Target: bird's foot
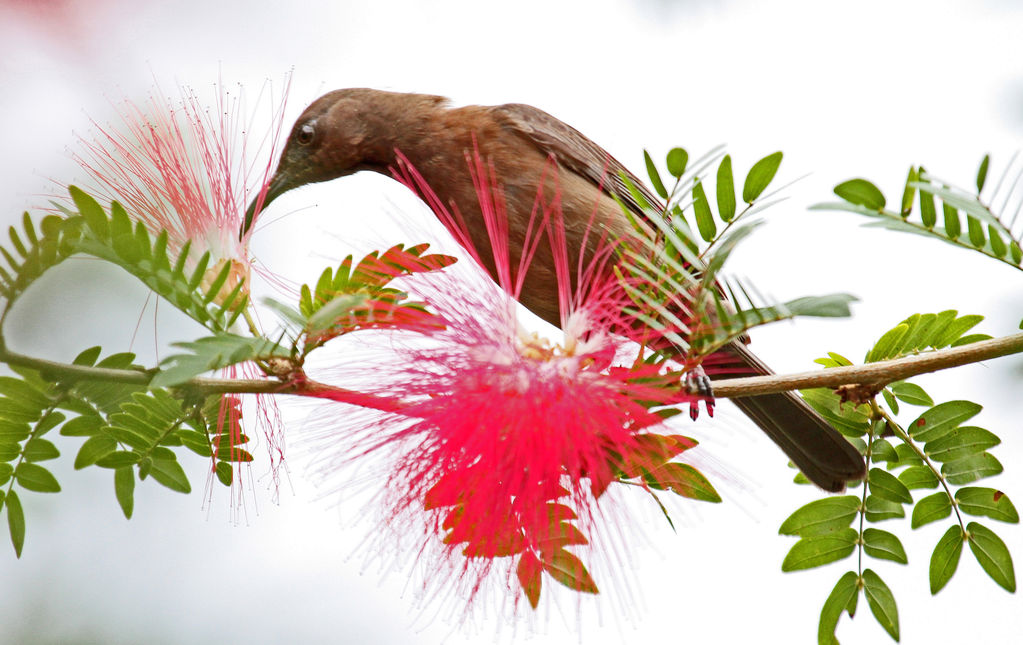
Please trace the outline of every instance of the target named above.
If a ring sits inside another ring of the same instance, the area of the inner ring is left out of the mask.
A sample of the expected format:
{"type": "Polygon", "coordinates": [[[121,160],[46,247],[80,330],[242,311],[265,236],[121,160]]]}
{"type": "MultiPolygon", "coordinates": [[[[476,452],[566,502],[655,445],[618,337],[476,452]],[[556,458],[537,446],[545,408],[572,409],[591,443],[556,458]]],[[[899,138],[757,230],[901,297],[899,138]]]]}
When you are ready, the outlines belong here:
{"type": "Polygon", "coordinates": [[[697,397],[689,406],[690,418],[695,421],[699,415],[699,404],[701,400],[704,401],[707,412],[710,417],[714,417],[714,408],[715,404],[712,385],[710,379],[707,375],[702,366],[698,366],[688,371],[685,376],[685,386],[687,393],[697,397]]]}

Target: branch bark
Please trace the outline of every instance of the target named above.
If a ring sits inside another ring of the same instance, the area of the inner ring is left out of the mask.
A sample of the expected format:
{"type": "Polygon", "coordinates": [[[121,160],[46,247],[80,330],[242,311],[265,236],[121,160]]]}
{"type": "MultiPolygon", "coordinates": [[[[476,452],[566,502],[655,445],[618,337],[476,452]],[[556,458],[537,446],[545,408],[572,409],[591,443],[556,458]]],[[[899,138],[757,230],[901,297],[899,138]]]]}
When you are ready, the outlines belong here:
{"type": "MultiPolygon", "coordinates": [[[[835,388],[844,385],[883,386],[909,377],[1023,352],[1023,332],[969,344],[965,346],[934,351],[906,357],[862,365],[832,368],[793,374],[724,379],[711,382],[717,398],[741,397],[818,387],[835,388]]],[[[386,412],[407,413],[408,404],[399,399],[368,394],[307,379],[290,382],[267,379],[228,379],[196,377],[178,387],[206,395],[236,393],[297,395],[323,398],[386,412]]],[[[17,354],[0,345],[0,362],[46,372],[66,381],[94,380],[145,385],[153,378],[154,371],[114,369],[68,364],[17,354]]]]}
{"type": "Polygon", "coordinates": [[[844,385],[868,385],[881,386],[918,375],[1023,352],[1023,332],[1007,336],[981,341],[964,346],[933,351],[911,356],[861,365],[832,368],[786,375],[773,375],[720,380],[712,382],[715,396],[721,398],[731,398],[819,387],[835,388],[844,385]]]}

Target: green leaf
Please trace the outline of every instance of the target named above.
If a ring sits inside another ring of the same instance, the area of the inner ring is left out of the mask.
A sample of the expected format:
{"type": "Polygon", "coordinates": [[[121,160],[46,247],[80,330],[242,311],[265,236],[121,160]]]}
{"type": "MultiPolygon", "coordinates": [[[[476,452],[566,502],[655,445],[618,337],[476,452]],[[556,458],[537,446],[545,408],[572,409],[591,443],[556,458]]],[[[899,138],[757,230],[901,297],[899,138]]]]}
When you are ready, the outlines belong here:
{"type": "Polygon", "coordinates": [[[898,456],[893,446],[886,439],[876,439],[871,445],[871,459],[875,462],[883,462],[898,461],[898,456]]]}
{"type": "Polygon", "coordinates": [[[60,456],[59,451],[53,443],[38,436],[26,442],[23,451],[23,458],[29,462],[36,462],[54,459],[60,456]]]}
{"type": "Polygon", "coordinates": [[[172,272],[175,280],[186,280],[185,269],[191,250],[191,240],[187,240],[178,253],[178,257],[172,272]]]}
{"type": "MultiPolygon", "coordinates": [[[[921,219],[924,226],[932,229],[936,222],[936,210],[934,200],[934,196],[929,192],[921,190],[919,191],[921,210],[921,219]]],[[[921,166],[918,171],[918,177],[926,171],[921,166]]],[[[926,183],[922,181],[916,184],[910,184],[915,187],[919,187],[920,183],[926,183]]]]}
{"type": "Polygon", "coordinates": [[[971,244],[978,248],[984,248],[986,241],[986,239],[983,227],[981,221],[973,217],[967,216],[968,234],[971,244]]]}
{"type": "Polygon", "coordinates": [[[808,403],[840,432],[846,436],[857,437],[864,435],[870,427],[869,418],[862,410],[850,404],[841,404],[840,399],[832,390],[824,388],[815,388],[799,392],[808,403]]]}
{"type": "Polygon", "coordinates": [[[978,195],[981,193],[985,184],[987,174],[989,166],[990,155],[986,154],[983,159],[979,167],[976,182],[978,195]]]}
{"type": "Polygon", "coordinates": [[[190,278],[187,286],[189,291],[194,291],[198,289],[204,278],[211,258],[210,252],[206,251],[200,258],[190,278]]]}
{"type": "Polygon", "coordinates": [[[111,202],[109,219],[93,200],[91,211],[82,210],[83,219],[88,223],[85,229],[79,226],[74,234],[67,233],[71,223],[77,223],[77,218],[73,218],[61,229],[68,241],[60,246],[60,253],[83,253],[118,264],[172,304],[197,321],[215,331],[223,330],[240,314],[248,302],[240,287],[233,291],[233,304],[227,309],[227,301],[232,299],[230,294],[224,302],[214,302],[228,277],[233,263],[223,262],[218,275],[211,281],[205,280],[210,258],[207,252],[192,271],[191,278],[186,277],[183,270],[184,264],[188,259],[188,243],[181,249],[173,270],[167,251],[168,232],[158,231],[154,240],[142,222],[134,223],[119,203],[111,202]],[[202,285],[209,285],[208,292],[202,285]]]}
{"type": "Polygon", "coordinates": [[[162,230],[157,237],[152,250],[153,259],[153,263],[158,271],[163,271],[170,272],[170,267],[169,260],[167,256],[167,245],[169,236],[167,230],[162,230]]]}
{"type": "Polygon", "coordinates": [[[835,317],[847,317],[851,316],[850,304],[859,300],[855,295],[842,293],[834,293],[821,296],[805,296],[788,301],[779,305],[782,309],[787,310],[788,316],[835,317]]]}
{"type": "Polygon", "coordinates": [[[901,504],[881,498],[876,495],[871,494],[867,496],[865,506],[865,516],[868,521],[875,522],[905,517],[905,510],[901,504]]]}
{"type": "Polygon", "coordinates": [[[237,446],[236,446],[220,451],[217,456],[219,460],[228,462],[247,463],[252,462],[254,458],[251,453],[237,446]]]}
{"type": "Polygon", "coordinates": [[[904,381],[890,384],[891,390],[898,399],[908,404],[920,406],[933,406],[934,404],[930,396],[918,385],[904,381]]]}
{"type": "MultiPolygon", "coordinates": [[[[855,617],[855,615],[858,603],[859,593],[853,595],[845,609],[850,617],[851,618],[855,617]]],[[[857,580],[858,583],[858,577],[857,580]]]]}
{"type": "Polygon", "coordinates": [[[982,452],[1000,443],[1000,439],[989,431],[982,428],[971,426],[962,426],[941,437],[925,444],[925,451],[927,455],[936,461],[943,462],[955,461],[982,452]]]}
{"type": "MultiPolygon", "coordinates": [[[[138,240],[135,235],[131,220],[125,210],[115,202],[111,205],[111,210],[109,223],[111,247],[119,258],[130,264],[138,263],[144,255],[138,240]]],[[[103,240],[105,236],[97,235],[99,239],[103,240]]]]}
{"type": "Polygon", "coordinates": [[[668,489],[678,495],[697,500],[712,502],[722,502],[721,498],[714,488],[702,473],[689,464],[672,462],[663,465],[649,473],[645,478],[651,487],[668,489]]]}
{"type": "Polygon", "coordinates": [[[69,186],[69,193],[76,207],[88,226],[96,236],[102,240],[108,239],[109,235],[108,219],[101,206],[90,196],[75,186],[69,186]]]}
{"type": "Polygon", "coordinates": [[[771,154],[756,162],[749,172],[745,180],[743,190],[743,201],[750,204],[761,195],[773,179],[782,161],[783,153],[779,151],[771,154]]]}
{"type": "MultiPolygon", "coordinates": [[[[136,412],[138,416],[127,413],[120,413],[110,416],[111,421],[116,424],[108,429],[109,435],[118,441],[140,452],[148,451],[158,439],[161,434],[154,424],[147,423],[149,415],[145,410],[139,410],[132,405],[131,409],[136,412]]],[[[125,404],[126,408],[131,404],[125,404]]]]}
{"type": "Polygon", "coordinates": [[[162,369],[154,376],[149,385],[154,388],[178,385],[202,373],[254,359],[276,357],[286,358],[290,355],[288,350],[265,338],[245,337],[225,332],[201,338],[195,341],[174,343],[173,345],[187,350],[191,353],[172,355],[161,362],[162,369]]]}
{"type": "Polygon", "coordinates": [[[79,353],[73,361],[73,364],[77,365],[92,366],[100,356],[102,349],[100,346],[94,346],[79,353]]]}
{"type": "Polygon", "coordinates": [[[870,486],[870,493],[882,499],[893,502],[905,504],[911,504],[913,500],[911,495],[907,487],[893,475],[879,468],[872,468],[868,474],[868,482],[870,486]]]}
{"type": "Polygon", "coordinates": [[[91,466],[117,449],[118,443],[113,437],[106,434],[98,434],[87,438],[78,451],[78,456],[75,457],[75,470],[80,470],[88,466],[91,466]]]}
{"type": "Polygon", "coordinates": [[[222,460],[217,462],[215,469],[216,475],[219,481],[225,486],[231,486],[233,479],[233,469],[230,462],[222,460]]]}
{"type": "Polygon", "coordinates": [[[963,487],[956,491],[955,496],[958,506],[965,513],[976,516],[985,516],[997,520],[1010,523],[1019,523],[1019,516],[1017,511],[1007,495],[993,488],[971,487],[963,487]]]}
{"type": "Polygon", "coordinates": [[[958,239],[961,234],[961,224],[958,212],[955,208],[943,202],[942,206],[945,230],[945,234],[949,239],[954,240],[958,239]]]}
{"type": "Polygon", "coordinates": [[[137,464],[141,460],[141,456],[137,453],[129,451],[117,450],[95,460],[95,464],[101,467],[114,469],[137,464]]]}
{"type": "Polygon", "coordinates": [[[152,463],[151,475],[159,483],[174,491],[187,494],[191,492],[191,488],[186,475],[180,464],[176,460],[160,459],[154,459],[152,463]]]}
{"type": "Polygon", "coordinates": [[[8,398],[4,403],[3,411],[6,415],[12,405],[18,404],[27,410],[36,412],[34,418],[38,418],[43,410],[48,407],[52,402],[46,394],[24,380],[15,377],[4,376],[0,378],[0,393],[8,398]]]}
{"type": "Polygon", "coordinates": [[[907,318],[903,323],[909,326],[909,330],[902,341],[902,352],[912,352],[921,348],[921,340],[927,335],[928,331],[937,319],[937,315],[932,313],[925,314],[914,314],[907,318]]]}
{"type": "Polygon", "coordinates": [[[853,362],[841,355],[834,352],[828,352],[828,356],[834,364],[834,366],[852,366],[853,362]]]}
{"type": "Polygon", "coordinates": [[[789,551],[782,564],[782,570],[786,572],[817,567],[845,558],[852,554],[859,536],[857,531],[851,527],[823,535],[818,535],[800,539],[789,551]]]}
{"type": "Polygon", "coordinates": [[[850,604],[854,602],[858,594],[858,578],[855,572],[851,571],[842,575],[825,602],[821,611],[818,632],[818,644],[823,645],[829,645],[837,642],[834,636],[837,625],[842,613],[850,604]]]}
{"type": "Polygon", "coordinates": [[[662,181],[658,171],[649,153],[645,150],[643,151],[645,166],[652,185],[658,195],[663,199],[668,199],[668,193],[662,181]]]}
{"type": "Polygon", "coordinates": [[[943,492],[938,492],[923,498],[915,504],[912,515],[911,522],[911,527],[915,529],[932,522],[946,518],[951,514],[952,509],[951,502],[947,493],[943,492]]]}
{"type": "Polygon", "coordinates": [[[10,537],[17,557],[20,558],[24,544],[25,534],[25,521],[23,509],[16,491],[10,490],[7,494],[5,500],[10,537]]]}
{"type": "Polygon", "coordinates": [[[563,549],[557,549],[550,553],[544,553],[542,565],[544,570],[548,572],[555,580],[572,590],[589,593],[598,593],[598,588],[580,559],[573,554],[563,549]]]}
{"type": "Polygon", "coordinates": [[[944,463],[942,467],[942,473],[949,482],[957,486],[974,482],[980,479],[1001,473],[1003,468],[1000,462],[990,453],[984,452],[953,461],[944,463]]]}
{"type": "Polygon", "coordinates": [[[930,325],[926,328],[926,333],[922,333],[916,344],[918,348],[930,347],[939,348],[944,346],[940,340],[947,334],[950,327],[957,318],[958,312],[954,310],[946,310],[934,315],[930,325]]]}
{"type": "Polygon", "coordinates": [[[939,186],[930,182],[915,184],[921,192],[929,192],[959,210],[963,211],[970,217],[982,222],[1000,227],[1002,226],[997,217],[974,196],[966,194],[962,191],[952,189],[946,186],[939,186]]]}
{"type": "Polygon", "coordinates": [[[734,183],[732,169],[731,159],[729,155],[725,155],[720,164],[717,172],[716,187],[717,202],[719,215],[722,221],[730,222],[734,216],[736,211],[736,204],[734,183]]]}
{"type": "Polygon", "coordinates": [[[688,155],[687,151],[679,147],[675,147],[668,152],[666,158],[666,166],[670,174],[677,179],[682,177],[685,172],[688,160],[688,155]]]}
{"type": "Polygon", "coordinates": [[[962,550],[964,534],[959,524],[953,524],[946,532],[939,541],[934,550],[930,559],[929,572],[930,590],[933,595],[938,593],[947,583],[956,571],[962,550]]]}
{"type": "Polygon", "coordinates": [[[912,206],[916,190],[913,184],[919,180],[918,174],[916,168],[911,166],[909,170],[905,186],[902,200],[900,213],[903,217],[907,217],[912,212],[912,206]]]}
{"type": "Polygon", "coordinates": [[[15,470],[15,477],[18,484],[27,490],[36,492],[51,493],[60,492],[61,489],[57,481],[50,471],[36,464],[22,462],[15,470]]]}
{"type": "Polygon", "coordinates": [[[175,433],[185,447],[199,455],[208,458],[212,456],[209,440],[205,434],[187,429],[180,429],[175,433]]]}
{"type": "Polygon", "coordinates": [[[1016,587],[1013,564],[1010,552],[1003,541],[992,531],[979,523],[971,522],[966,526],[970,548],[978,562],[988,575],[998,584],[1009,592],[1015,592],[1016,587]]]}
{"type": "Polygon", "coordinates": [[[884,333],[868,353],[864,362],[875,362],[892,358],[898,355],[899,350],[902,346],[901,342],[909,330],[909,326],[903,323],[884,333]]]}
{"type": "Polygon", "coordinates": [[[860,502],[858,497],[851,495],[828,497],[813,501],[796,510],[785,520],[779,529],[779,533],[783,535],[797,535],[804,537],[826,534],[842,528],[849,527],[859,510],[860,502]]]}
{"type": "Polygon", "coordinates": [[[899,412],[899,404],[896,398],[886,386],[881,392],[885,402],[893,414],[897,415],[899,412]]]}
{"type": "Polygon", "coordinates": [[[996,258],[1004,258],[1008,252],[1008,248],[1005,242],[1002,238],[997,228],[992,225],[988,225],[988,235],[992,252],[996,258]]]}
{"type": "Polygon", "coordinates": [[[694,184],[692,191],[693,199],[693,208],[698,229],[702,238],[708,242],[712,241],[715,237],[717,231],[713,215],[701,180],[694,184]]]}
{"type": "Polygon", "coordinates": [[[899,622],[897,608],[893,594],[888,587],[875,572],[867,568],[863,573],[864,592],[871,611],[879,623],[894,640],[899,641],[899,622]]]}
{"type": "Polygon", "coordinates": [[[230,275],[232,267],[230,262],[224,262],[220,270],[210,283],[203,300],[204,304],[208,304],[214,301],[228,279],[230,275]]]}
{"type": "Polygon", "coordinates": [[[114,470],[114,477],[115,495],[119,505],[127,520],[131,518],[133,511],[133,497],[135,482],[135,475],[132,466],[125,466],[114,470]]]}
{"type": "Polygon", "coordinates": [[[16,442],[8,441],[0,442],[0,462],[5,462],[17,459],[21,453],[21,446],[16,442]]]}
{"type": "Polygon", "coordinates": [[[948,433],[965,421],[977,415],[982,409],[981,405],[968,401],[949,401],[933,407],[921,414],[907,429],[913,439],[926,442],[932,441],[948,433]]]}
{"type": "Polygon", "coordinates": [[[842,183],[834,188],[834,193],[843,199],[851,203],[864,206],[869,209],[879,211],[884,209],[886,201],[881,191],[872,183],[865,179],[857,178],[842,183]]]}
{"type": "Polygon", "coordinates": [[[863,532],[864,549],[867,554],[875,558],[891,560],[905,565],[908,561],[903,545],[897,536],[889,532],[874,528],[866,528],[863,532]]]}
{"type": "Polygon", "coordinates": [[[934,488],[940,483],[934,471],[929,466],[923,465],[914,465],[906,469],[899,474],[898,479],[909,489],[929,489],[934,488]]]}
{"type": "Polygon", "coordinates": [[[317,311],[308,317],[306,327],[309,334],[315,336],[326,331],[333,326],[336,320],[351,313],[356,308],[366,304],[368,299],[366,294],[339,294],[322,304],[317,311]]]}
{"type": "Polygon", "coordinates": [[[961,337],[950,344],[951,347],[959,347],[978,342],[984,340],[988,340],[992,338],[990,335],[977,333],[978,334],[970,334],[961,337]]]}
{"type": "MultiPolygon", "coordinates": [[[[30,436],[31,432],[30,426],[26,423],[16,423],[0,418],[0,442],[5,443],[10,443],[15,451],[9,458],[14,458],[14,456],[20,453],[20,448],[16,445],[30,436]]],[[[6,461],[7,459],[0,457],[0,461],[6,461]]]]}

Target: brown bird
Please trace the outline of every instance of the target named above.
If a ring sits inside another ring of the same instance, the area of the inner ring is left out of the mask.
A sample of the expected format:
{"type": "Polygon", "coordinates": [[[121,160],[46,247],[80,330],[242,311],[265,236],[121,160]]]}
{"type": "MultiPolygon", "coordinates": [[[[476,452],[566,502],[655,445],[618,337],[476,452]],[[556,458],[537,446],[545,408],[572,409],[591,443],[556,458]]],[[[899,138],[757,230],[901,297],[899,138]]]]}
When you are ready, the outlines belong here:
{"type": "MultiPolygon", "coordinates": [[[[588,225],[619,236],[634,233],[621,205],[638,214],[643,210],[621,177],[626,177],[650,204],[659,204],[658,198],[610,154],[575,129],[543,111],[525,104],[452,108],[444,97],[361,89],[331,91],[311,104],[295,123],[265,197],[250,205],[245,224],[247,231],[258,211],[284,192],[309,183],[326,181],[365,170],[391,175],[402,157],[420,174],[442,204],[456,210],[465,221],[474,249],[491,249],[467,157],[476,153],[492,165],[502,185],[508,216],[511,266],[517,266],[538,189],[551,183],[550,161],[555,162],[569,249],[581,249],[588,225]]],[[[733,399],[813,483],[828,491],[842,491],[847,481],[863,478],[865,463],[857,450],[802,400],[791,392],[733,399]]],[[[552,253],[540,249],[530,264],[519,302],[547,321],[559,326],[560,314],[552,253]]],[[[772,373],[770,369],[738,341],[725,350],[744,367],[730,376],[772,373]]],[[[492,277],[495,273],[493,257],[479,253],[492,277]]]]}

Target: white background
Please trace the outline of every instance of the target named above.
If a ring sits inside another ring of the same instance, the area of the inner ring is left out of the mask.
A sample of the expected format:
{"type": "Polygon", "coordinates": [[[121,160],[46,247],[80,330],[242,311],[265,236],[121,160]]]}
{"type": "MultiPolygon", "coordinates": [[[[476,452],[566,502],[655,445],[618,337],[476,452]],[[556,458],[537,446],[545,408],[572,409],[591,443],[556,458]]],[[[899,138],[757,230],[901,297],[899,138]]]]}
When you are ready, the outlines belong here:
{"type": "MultiPolygon", "coordinates": [[[[909,164],[917,163],[968,188],[985,151],[993,155],[990,183],[997,179],[1023,135],[1023,12],[1010,0],[851,3],[639,0],[632,2],[220,2],[22,2],[0,1],[0,207],[5,223],[44,203],[54,184],[79,178],[64,149],[122,98],[143,100],[156,81],[169,94],[178,82],[205,91],[219,77],[255,91],[294,68],[287,123],[323,92],[352,85],[448,95],[457,103],[534,103],[580,129],[638,172],[645,147],[657,158],[677,144],[695,154],[726,142],[737,171],[777,148],[785,151],[780,180],[813,173],[788,190],[789,200],[767,212],[768,224],[735,257],[731,270],[777,298],[846,290],[861,297],[852,320],[781,324],[756,333],[753,347],[780,371],[802,371],[829,349],[857,360],[879,334],[912,313],[953,308],[989,316],[981,331],[1011,334],[1021,319],[1020,273],[933,241],[867,229],[857,216],[806,211],[843,179],[867,175],[896,202],[909,164]]],[[[637,497],[637,540],[626,572],[606,573],[605,596],[577,607],[572,594],[560,594],[534,617],[509,618],[490,606],[461,624],[447,619],[453,603],[421,610],[403,572],[382,570],[354,553],[372,524],[359,521],[361,506],[314,487],[300,457],[304,435],[330,421],[307,406],[290,410],[289,446],[297,452],[276,506],[264,459],[254,465],[243,519],[236,523],[225,490],[216,490],[211,510],[202,509],[205,463],[192,464],[193,495],[181,496],[147,481],[137,488],[135,518],[125,521],[114,500],[110,474],[60,469],[61,495],[24,494],[29,534],[21,561],[0,544],[0,639],[13,643],[449,643],[814,642],[819,608],[846,565],[782,575],[779,564],[794,540],[776,535],[779,523],[813,492],[792,486],[782,455],[724,402],[717,419],[679,428],[703,441],[725,505],[679,504],[676,535],[637,497]]],[[[384,178],[359,176],[292,192],[272,207],[282,218],[262,228],[252,244],[260,259],[277,273],[307,282],[343,255],[440,234],[403,188],[384,178]]],[[[881,526],[904,538],[911,565],[871,562],[897,595],[904,643],[1012,643],[1023,630],[1023,604],[988,580],[967,550],[950,585],[933,599],[927,589],[927,559],[947,523],[911,531],[906,520],[881,526]]],[[[88,345],[127,350],[147,293],[129,277],[86,260],[75,260],[43,281],[12,319],[7,341],[18,350],[66,360],[88,345]]],[[[990,482],[1023,504],[1018,359],[1001,360],[919,380],[937,400],[972,398],[987,406],[977,422],[1004,438],[995,452],[1010,472],[990,482]]],[[[150,364],[168,343],[196,333],[164,306],[155,329],[150,306],[132,350],[150,364]]],[[[855,622],[843,617],[838,634],[845,644],[888,641],[862,602],[855,622]]],[[[1023,531],[985,519],[1007,542],[1021,563],[1023,531]]],[[[67,463],[77,441],[60,443],[67,463]]]]}

